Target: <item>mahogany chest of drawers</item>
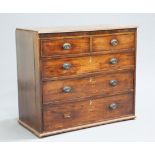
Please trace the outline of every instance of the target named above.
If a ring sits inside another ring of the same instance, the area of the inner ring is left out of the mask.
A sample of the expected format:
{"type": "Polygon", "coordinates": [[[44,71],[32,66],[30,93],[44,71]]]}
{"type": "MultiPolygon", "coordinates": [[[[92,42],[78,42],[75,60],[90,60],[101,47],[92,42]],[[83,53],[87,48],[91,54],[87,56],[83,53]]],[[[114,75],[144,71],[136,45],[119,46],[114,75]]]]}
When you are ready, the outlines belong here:
{"type": "Polygon", "coordinates": [[[18,69],[18,90],[19,112],[19,123],[28,129],[39,137],[42,137],[55,134],[95,126],[120,121],[127,120],[135,118],[135,101],[136,49],[136,41],[137,27],[110,27],[106,28],[102,26],[89,26],[87,27],[75,27],[59,28],[37,29],[16,29],[17,71],[18,69]]]}

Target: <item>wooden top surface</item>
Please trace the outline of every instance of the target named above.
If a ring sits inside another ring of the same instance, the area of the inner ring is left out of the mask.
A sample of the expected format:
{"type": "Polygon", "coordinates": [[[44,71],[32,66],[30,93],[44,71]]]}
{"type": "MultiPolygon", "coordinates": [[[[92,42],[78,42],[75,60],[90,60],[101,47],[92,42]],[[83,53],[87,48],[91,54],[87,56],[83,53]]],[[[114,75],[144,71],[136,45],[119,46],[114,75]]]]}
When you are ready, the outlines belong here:
{"type": "Polygon", "coordinates": [[[122,29],[137,28],[137,26],[111,26],[99,25],[97,26],[71,26],[59,27],[55,27],[41,28],[37,27],[39,28],[17,28],[17,30],[21,30],[34,31],[40,33],[38,34],[47,33],[57,33],[72,32],[88,31],[106,30],[109,30],[122,29]]]}

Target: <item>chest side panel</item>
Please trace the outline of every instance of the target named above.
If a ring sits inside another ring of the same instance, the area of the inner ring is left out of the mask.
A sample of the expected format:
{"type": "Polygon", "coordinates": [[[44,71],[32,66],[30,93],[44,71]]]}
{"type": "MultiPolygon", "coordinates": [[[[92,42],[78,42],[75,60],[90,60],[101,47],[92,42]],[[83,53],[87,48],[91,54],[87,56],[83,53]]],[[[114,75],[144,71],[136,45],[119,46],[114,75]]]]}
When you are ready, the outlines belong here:
{"type": "Polygon", "coordinates": [[[39,61],[38,42],[37,37],[37,33],[29,31],[16,30],[16,46],[17,56],[18,86],[18,94],[19,114],[19,121],[20,121],[25,124],[38,131],[42,131],[42,113],[41,108],[40,87],[40,80],[39,61]]]}

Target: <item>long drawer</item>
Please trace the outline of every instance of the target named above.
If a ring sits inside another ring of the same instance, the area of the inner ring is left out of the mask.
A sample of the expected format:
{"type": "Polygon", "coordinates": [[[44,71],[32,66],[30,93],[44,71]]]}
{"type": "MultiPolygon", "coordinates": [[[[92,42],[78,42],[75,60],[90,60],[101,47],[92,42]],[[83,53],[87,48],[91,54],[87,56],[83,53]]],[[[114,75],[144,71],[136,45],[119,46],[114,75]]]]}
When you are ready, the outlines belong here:
{"type": "Polygon", "coordinates": [[[109,120],[126,116],[130,116],[134,115],[134,106],[133,95],[131,92],[130,94],[120,95],[115,96],[111,97],[102,98],[90,100],[80,102],[68,103],[70,104],[53,105],[49,107],[44,107],[43,114],[44,127],[44,131],[52,131],[64,129],[82,125],[109,120]]]}
{"type": "Polygon", "coordinates": [[[131,68],[134,66],[134,53],[132,52],[128,52],[124,53],[120,53],[110,54],[91,56],[83,57],[70,58],[54,59],[42,59],[41,64],[42,62],[42,78],[43,80],[47,80],[58,77],[58,78],[72,76],[80,75],[89,73],[93,73],[97,72],[114,70],[118,69],[131,68]]]}
{"type": "Polygon", "coordinates": [[[133,73],[132,71],[126,72],[128,71],[123,72],[119,73],[114,73],[102,75],[96,75],[88,77],[80,78],[69,79],[53,81],[47,81],[43,83],[43,103],[45,104],[49,103],[64,102],[75,100],[82,98],[88,98],[91,96],[102,96],[111,95],[126,91],[130,91],[133,87],[133,73]]]}

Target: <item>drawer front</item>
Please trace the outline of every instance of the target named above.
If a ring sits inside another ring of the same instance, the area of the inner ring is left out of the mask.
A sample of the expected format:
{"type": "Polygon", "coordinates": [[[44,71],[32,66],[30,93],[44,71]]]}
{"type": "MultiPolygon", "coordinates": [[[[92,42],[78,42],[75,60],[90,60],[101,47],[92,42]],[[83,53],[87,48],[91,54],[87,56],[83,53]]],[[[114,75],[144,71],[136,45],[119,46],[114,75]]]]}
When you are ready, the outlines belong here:
{"type": "Polygon", "coordinates": [[[105,36],[97,36],[93,37],[92,44],[92,46],[93,52],[97,52],[107,50],[116,50],[123,49],[134,48],[135,44],[135,37],[134,33],[129,33],[125,34],[113,34],[105,36]]]}
{"type": "Polygon", "coordinates": [[[82,125],[94,123],[107,120],[118,118],[125,116],[129,116],[134,115],[134,111],[133,94],[127,94],[125,95],[118,95],[116,96],[103,98],[86,101],[67,104],[57,105],[53,105],[49,107],[44,108],[43,115],[44,127],[44,131],[53,131],[82,125]]]}
{"type": "Polygon", "coordinates": [[[133,67],[134,63],[134,54],[129,52],[130,53],[122,53],[102,55],[93,56],[81,57],[74,58],[54,59],[48,59],[42,60],[42,79],[44,80],[48,79],[47,80],[55,77],[59,77],[72,76],[90,73],[105,71],[108,71],[118,69],[130,68],[133,67]],[[64,68],[67,66],[68,66],[68,68],[64,68]]]}
{"type": "Polygon", "coordinates": [[[125,72],[121,73],[117,73],[102,75],[87,77],[85,78],[60,80],[54,81],[44,82],[43,85],[43,100],[44,104],[51,103],[61,102],[65,102],[74,100],[74,101],[81,98],[88,98],[91,96],[103,96],[115,94],[125,91],[129,91],[134,88],[133,87],[133,72],[125,72]]]}
{"type": "Polygon", "coordinates": [[[58,39],[54,40],[46,39],[41,40],[41,56],[51,56],[58,55],[73,54],[84,53],[89,52],[90,46],[89,41],[91,40],[87,37],[84,37],[80,38],[68,38],[58,39]]]}

